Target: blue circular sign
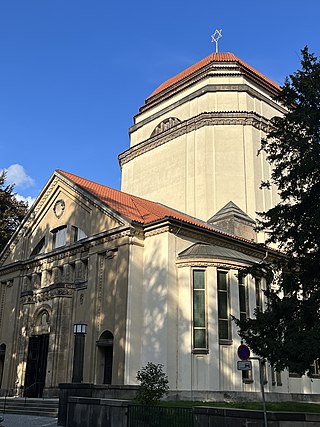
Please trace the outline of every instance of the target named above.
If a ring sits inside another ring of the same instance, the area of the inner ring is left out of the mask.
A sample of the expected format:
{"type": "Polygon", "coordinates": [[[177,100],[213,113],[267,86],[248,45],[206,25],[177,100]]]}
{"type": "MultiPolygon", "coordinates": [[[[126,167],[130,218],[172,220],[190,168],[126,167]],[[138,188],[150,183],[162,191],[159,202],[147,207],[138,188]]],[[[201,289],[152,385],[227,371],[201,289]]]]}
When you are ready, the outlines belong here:
{"type": "Polygon", "coordinates": [[[247,360],[250,356],[250,351],[247,345],[241,344],[238,348],[237,354],[238,352],[238,357],[242,360],[247,360]]]}

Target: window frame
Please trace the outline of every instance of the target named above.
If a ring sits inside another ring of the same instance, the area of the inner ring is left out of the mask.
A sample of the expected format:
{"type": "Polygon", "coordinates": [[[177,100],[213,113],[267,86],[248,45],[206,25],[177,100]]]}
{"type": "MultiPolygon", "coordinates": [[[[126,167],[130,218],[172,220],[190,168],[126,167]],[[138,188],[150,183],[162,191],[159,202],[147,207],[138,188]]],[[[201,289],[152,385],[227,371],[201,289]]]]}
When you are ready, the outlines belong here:
{"type": "Polygon", "coordinates": [[[191,271],[192,293],[192,353],[197,354],[206,354],[209,352],[208,337],[208,321],[207,298],[207,287],[206,268],[192,268],[191,271]],[[204,326],[195,326],[195,291],[200,292],[204,294],[203,302],[204,318],[204,326]],[[205,339],[204,347],[195,347],[195,330],[204,330],[204,341],[205,339]],[[195,272],[203,272],[203,289],[199,288],[195,288],[195,272]]]}
{"type": "Polygon", "coordinates": [[[51,230],[52,236],[52,250],[58,249],[63,247],[66,246],[67,242],[68,234],[68,229],[67,225],[63,225],[51,230]],[[57,246],[57,237],[59,232],[62,232],[62,229],[64,232],[64,242],[63,244],[59,244],[59,246],[57,246]]]}
{"type": "Polygon", "coordinates": [[[230,315],[230,283],[229,270],[217,269],[217,306],[218,312],[217,310],[218,320],[218,339],[220,345],[230,345],[234,342],[232,340],[232,335],[230,315]],[[223,318],[219,316],[221,305],[221,297],[222,293],[226,295],[226,308],[227,316],[223,318]],[[224,273],[225,277],[226,289],[219,289],[219,275],[224,273]],[[227,337],[221,337],[221,321],[226,322],[227,326],[227,337]]]}
{"type": "Polygon", "coordinates": [[[262,313],[263,311],[263,307],[262,288],[262,281],[261,277],[254,277],[255,287],[255,309],[257,313],[262,313]]]}
{"type": "Polygon", "coordinates": [[[238,273],[238,291],[239,311],[239,316],[240,320],[244,320],[248,318],[249,316],[249,300],[248,283],[247,278],[243,276],[243,275],[240,270],[238,273]],[[244,292],[244,308],[242,305],[243,301],[241,297],[241,292],[244,292]]]}

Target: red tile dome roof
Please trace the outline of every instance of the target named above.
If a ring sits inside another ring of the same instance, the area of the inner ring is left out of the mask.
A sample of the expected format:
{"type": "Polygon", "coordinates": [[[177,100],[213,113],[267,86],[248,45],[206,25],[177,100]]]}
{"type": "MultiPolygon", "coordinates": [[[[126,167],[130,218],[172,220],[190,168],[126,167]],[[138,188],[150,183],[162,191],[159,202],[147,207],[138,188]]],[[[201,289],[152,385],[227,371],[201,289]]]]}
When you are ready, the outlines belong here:
{"type": "Polygon", "coordinates": [[[219,52],[217,53],[213,53],[208,56],[175,76],[169,79],[163,83],[147,98],[147,103],[150,98],[155,96],[174,85],[180,82],[208,65],[212,63],[236,63],[241,69],[244,73],[261,81],[276,90],[280,90],[280,86],[264,75],[240,59],[232,53],[228,52],[219,52]]]}

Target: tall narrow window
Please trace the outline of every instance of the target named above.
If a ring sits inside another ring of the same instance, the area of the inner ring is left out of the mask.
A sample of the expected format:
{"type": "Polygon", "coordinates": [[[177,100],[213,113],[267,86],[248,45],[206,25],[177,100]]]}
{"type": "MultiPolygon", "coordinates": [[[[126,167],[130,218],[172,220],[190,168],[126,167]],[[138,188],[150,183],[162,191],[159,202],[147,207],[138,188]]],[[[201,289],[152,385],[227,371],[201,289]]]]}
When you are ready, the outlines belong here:
{"type": "Polygon", "coordinates": [[[241,273],[240,272],[238,278],[239,298],[239,302],[240,320],[244,320],[248,317],[247,300],[247,290],[246,286],[245,279],[241,273]]]}
{"type": "Polygon", "coordinates": [[[207,350],[207,333],[206,310],[205,270],[193,270],[193,348],[196,350],[207,350]]]}
{"type": "Polygon", "coordinates": [[[261,283],[261,279],[257,278],[255,278],[255,286],[256,304],[256,311],[258,312],[262,312],[262,296],[261,283]]]}
{"type": "MultiPolygon", "coordinates": [[[[247,290],[245,278],[239,271],[238,278],[238,282],[239,300],[239,304],[240,320],[244,320],[248,318],[248,303],[247,290]]],[[[242,381],[245,383],[251,383],[252,381],[252,371],[250,370],[242,370],[242,381]]]]}
{"type": "Polygon", "coordinates": [[[227,272],[222,271],[218,271],[218,311],[219,333],[219,340],[230,340],[231,338],[230,330],[229,311],[229,302],[228,287],[227,272]]]}

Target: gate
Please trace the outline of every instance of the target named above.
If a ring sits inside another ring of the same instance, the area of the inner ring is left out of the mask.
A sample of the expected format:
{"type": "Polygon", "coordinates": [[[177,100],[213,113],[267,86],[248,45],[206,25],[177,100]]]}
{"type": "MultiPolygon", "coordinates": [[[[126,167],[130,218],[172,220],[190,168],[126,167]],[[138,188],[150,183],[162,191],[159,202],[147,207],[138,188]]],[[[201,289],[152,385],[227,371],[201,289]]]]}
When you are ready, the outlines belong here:
{"type": "Polygon", "coordinates": [[[193,421],[192,408],[171,407],[153,406],[130,405],[128,408],[128,427],[193,427],[193,421]]]}

